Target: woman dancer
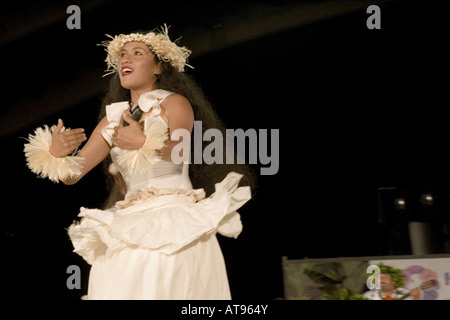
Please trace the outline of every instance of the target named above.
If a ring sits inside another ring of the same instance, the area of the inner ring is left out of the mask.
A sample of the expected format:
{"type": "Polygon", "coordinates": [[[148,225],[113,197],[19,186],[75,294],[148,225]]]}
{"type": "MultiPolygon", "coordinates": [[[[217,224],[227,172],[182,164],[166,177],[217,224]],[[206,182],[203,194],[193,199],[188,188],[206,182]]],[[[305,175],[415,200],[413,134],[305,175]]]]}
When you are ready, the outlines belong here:
{"type": "MultiPolygon", "coordinates": [[[[179,142],[172,136],[177,131],[192,133],[194,120],[202,121],[203,130],[213,127],[222,128],[210,105],[194,82],[183,73],[190,51],[169,40],[167,28],[143,34],[119,35],[104,43],[107,53],[108,73],[116,74],[111,81],[110,90],[104,100],[104,115],[84,146],[77,154],[72,153],[86,140],[83,129],[65,130],[61,118],[56,126],[39,128],[29,138],[25,148],[27,163],[32,171],[53,181],[74,184],[101,162],[109,157],[113,160],[108,172],[115,174],[124,198],[105,210],[80,208],[81,221],[70,225],[68,232],[76,252],[92,265],[89,277],[88,299],[231,299],[224,259],[215,233],[237,238],[242,229],[240,217],[236,210],[251,198],[250,186],[238,187],[243,175],[236,172],[229,172],[220,183],[217,179],[226,167],[222,165],[210,166],[188,166],[187,162],[173,161],[172,151],[179,142]],[[204,189],[193,189],[203,182],[207,192],[213,184],[216,190],[207,198],[204,189]]],[[[189,150],[177,149],[176,158],[189,159],[189,150]]],[[[251,171],[244,170],[247,180],[251,184],[251,171]]]]}

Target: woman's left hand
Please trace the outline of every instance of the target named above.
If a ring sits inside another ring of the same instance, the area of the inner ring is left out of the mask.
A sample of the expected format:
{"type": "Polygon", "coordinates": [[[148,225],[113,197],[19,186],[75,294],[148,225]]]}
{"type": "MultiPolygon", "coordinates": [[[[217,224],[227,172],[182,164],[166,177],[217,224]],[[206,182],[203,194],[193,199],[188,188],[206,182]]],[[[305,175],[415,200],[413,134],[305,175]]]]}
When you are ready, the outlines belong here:
{"type": "Polygon", "coordinates": [[[146,138],[141,127],[139,123],[130,117],[127,112],[124,112],[122,118],[126,122],[130,125],[124,127],[122,119],[120,122],[120,125],[114,128],[114,133],[112,136],[112,142],[114,147],[118,147],[122,149],[131,150],[135,150],[139,149],[144,145],[146,138]]]}

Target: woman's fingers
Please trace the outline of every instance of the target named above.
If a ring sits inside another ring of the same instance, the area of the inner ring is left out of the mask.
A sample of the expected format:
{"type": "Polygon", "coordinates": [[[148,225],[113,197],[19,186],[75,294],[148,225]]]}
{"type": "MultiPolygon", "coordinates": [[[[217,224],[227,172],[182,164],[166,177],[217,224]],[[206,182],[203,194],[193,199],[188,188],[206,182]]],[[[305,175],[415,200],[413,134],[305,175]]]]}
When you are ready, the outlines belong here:
{"type": "Polygon", "coordinates": [[[57,127],[56,128],[54,132],[59,133],[60,133],[62,128],[63,128],[64,125],[62,119],[58,119],[57,127]]]}
{"type": "Polygon", "coordinates": [[[58,123],[53,133],[53,137],[49,152],[56,157],[63,157],[68,155],[80,146],[83,142],[87,140],[85,133],[83,128],[72,129],[61,132],[64,125],[62,120],[58,118],[58,123]]]}
{"type": "Polygon", "coordinates": [[[62,132],[61,134],[65,136],[71,136],[75,135],[84,134],[84,129],[80,128],[76,129],[72,129],[62,132]]]}
{"type": "Polygon", "coordinates": [[[59,143],[62,150],[64,150],[64,153],[69,153],[71,152],[82,143],[86,140],[84,138],[82,139],[69,140],[67,139],[61,139],[59,143]]]}
{"type": "Polygon", "coordinates": [[[131,117],[128,112],[124,112],[122,115],[122,120],[129,124],[130,126],[130,124],[134,124],[136,121],[133,119],[131,117]]]}
{"type": "Polygon", "coordinates": [[[73,141],[77,140],[84,141],[86,140],[86,136],[84,132],[84,129],[75,129],[67,131],[66,131],[61,134],[69,141],[73,141]]]}

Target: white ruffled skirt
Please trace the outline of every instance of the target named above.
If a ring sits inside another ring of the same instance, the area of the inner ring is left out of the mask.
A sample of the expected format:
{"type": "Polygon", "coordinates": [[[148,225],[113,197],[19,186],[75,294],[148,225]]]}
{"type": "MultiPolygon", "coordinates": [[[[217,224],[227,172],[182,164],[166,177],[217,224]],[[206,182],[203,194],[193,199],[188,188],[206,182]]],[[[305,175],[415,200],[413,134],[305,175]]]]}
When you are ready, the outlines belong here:
{"type": "Polygon", "coordinates": [[[242,230],[242,224],[237,210],[251,198],[250,189],[246,187],[237,187],[242,175],[232,172],[221,182],[217,184],[214,194],[207,198],[202,198],[202,190],[196,190],[185,194],[177,193],[159,192],[153,188],[147,195],[133,198],[114,209],[106,210],[81,208],[80,216],[82,220],[71,225],[68,232],[76,252],[92,265],[89,278],[88,299],[212,299],[222,300],[231,298],[225,265],[222,253],[216,237],[217,232],[225,236],[236,238],[242,230]]]}

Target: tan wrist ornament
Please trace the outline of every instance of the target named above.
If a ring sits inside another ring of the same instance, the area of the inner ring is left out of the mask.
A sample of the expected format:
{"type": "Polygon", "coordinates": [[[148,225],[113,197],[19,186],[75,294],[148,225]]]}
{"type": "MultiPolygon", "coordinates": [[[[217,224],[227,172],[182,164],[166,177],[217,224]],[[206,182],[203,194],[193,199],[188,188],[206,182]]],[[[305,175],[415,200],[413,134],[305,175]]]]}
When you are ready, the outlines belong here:
{"type": "Polygon", "coordinates": [[[24,147],[24,151],[28,168],[34,173],[43,178],[48,178],[52,181],[57,183],[70,178],[75,178],[81,175],[82,171],[81,161],[84,159],[80,156],[72,155],[61,158],[57,158],[52,155],[49,150],[52,142],[52,134],[56,127],[55,125],[49,128],[46,124],[43,128],[37,128],[33,134],[30,134],[24,147]]]}

